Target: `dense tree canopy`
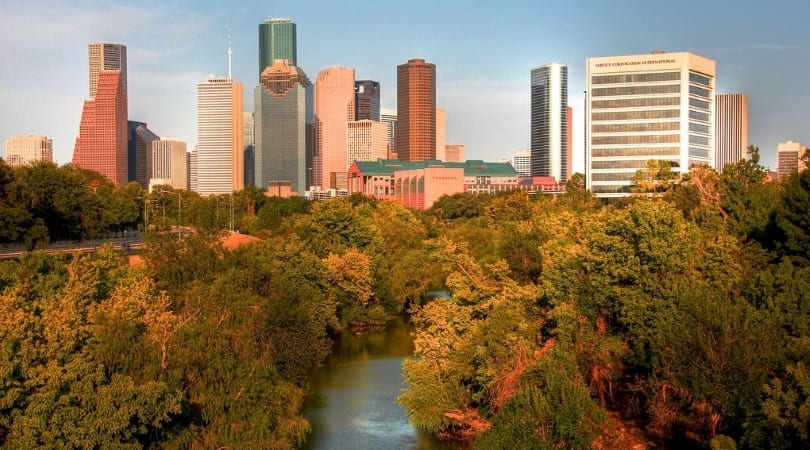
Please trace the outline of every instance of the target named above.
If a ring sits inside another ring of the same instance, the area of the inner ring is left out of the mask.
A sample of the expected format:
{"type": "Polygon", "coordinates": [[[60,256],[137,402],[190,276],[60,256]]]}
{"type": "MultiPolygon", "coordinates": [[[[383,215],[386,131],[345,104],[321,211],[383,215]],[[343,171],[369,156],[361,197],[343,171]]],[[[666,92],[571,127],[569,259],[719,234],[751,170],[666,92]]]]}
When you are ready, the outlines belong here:
{"type": "Polygon", "coordinates": [[[37,246],[56,239],[84,239],[137,228],[148,230],[142,265],[130,266],[124,255],[107,248],[90,255],[49,256],[36,252],[0,264],[0,444],[13,448],[160,447],[177,448],[294,448],[302,446],[310,427],[301,414],[310,372],[330,353],[332,332],[382,323],[406,312],[415,325],[415,355],[403,364],[407,386],[400,398],[414,425],[442,436],[473,438],[477,448],[627,448],[652,445],[676,448],[807,448],[810,444],[810,177],[805,170],[779,182],[767,180],[754,147],[750,157],[719,172],[696,166],[676,177],[669,166],[652,163],[637,181],[640,195],[611,205],[601,204],[584,190],[581,177],[573,177],[564,195],[528,196],[525,191],[481,196],[462,194],[440,199],[429,212],[413,212],[395,203],[355,197],[310,203],[297,199],[268,198],[254,189],[208,198],[166,186],[147,194],[134,184],[116,189],[91,172],[47,164],[13,170],[0,161],[0,240],[37,246]],[[234,249],[223,244],[223,229],[259,235],[260,241],[234,249]],[[451,298],[425,298],[434,290],[447,290],[451,298]]]}

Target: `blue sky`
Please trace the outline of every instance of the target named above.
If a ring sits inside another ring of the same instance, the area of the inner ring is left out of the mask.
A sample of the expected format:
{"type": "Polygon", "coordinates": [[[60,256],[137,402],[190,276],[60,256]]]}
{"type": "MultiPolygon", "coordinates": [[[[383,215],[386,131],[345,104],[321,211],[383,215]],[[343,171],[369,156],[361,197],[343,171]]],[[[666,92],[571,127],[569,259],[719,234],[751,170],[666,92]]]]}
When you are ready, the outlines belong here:
{"type": "Polygon", "coordinates": [[[503,0],[499,2],[418,0],[389,2],[312,0],[307,2],[237,1],[128,1],[106,0],[42,1],[0,0],[0,140],[19,134],[46,135],[54,140],[54,157],[60,163],[70,162],[84,99],[88,91],[87,43],[97,40],[120,42],[128,47],[129,118],[146,122],[157,135],[179,138],[193,146],[196,140],[195,85],[212,74],[227,74],[227,29],[231,27],[234,57],[233,77],[245,85],[245,109],[252,109],[252,92],[258,80],[258,24],[269,17],[288,17],[298,24],[298,62],[312,81],[325,66],[338,65],[356,68],[356,78],[380,81],[383,107],[395,107],[396,66],[412,58],[423,58],[437,65],[437,106],[447,109],[447,143],[465,143],[469,159],[497,160],[529,145],[529,69],[555,61],[569,66],[569,103],[574,109],[574,169],[582,170],[584,62],[589,57],[648,53],[654,49],[694,52],[717,61],[717,93],[743,92],[749,96],[751,143],[760,147],[764,163],[775,169],[776,143],[790,139],[810,145],[810,34],[807,30],[810,3],[798,0],[750,1],[690,1],[662,2],[634,0],[545,2],[503,0]]]}

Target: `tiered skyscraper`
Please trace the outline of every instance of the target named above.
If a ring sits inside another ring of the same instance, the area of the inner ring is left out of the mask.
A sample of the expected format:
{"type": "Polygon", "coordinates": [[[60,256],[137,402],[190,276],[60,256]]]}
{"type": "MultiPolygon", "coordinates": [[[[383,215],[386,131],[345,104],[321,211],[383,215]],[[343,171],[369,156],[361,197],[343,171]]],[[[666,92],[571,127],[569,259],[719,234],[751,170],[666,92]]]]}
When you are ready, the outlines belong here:
{"type": "Polygon", "coordinates": [[[254,130],[255,136],[254,159],[255,185],[265,191],[271,183],[275,186],[289,185],[290,191],[302,195],[312,182],[313,168],[313,86],[305,73],[297,64],[297,47],[296,24],[289,19],[272,18],[259,25],[259,54],[260,80],[254,92],[254,130]]]}
{"type": "Polygon", "coordinates": [[[197,108],[196,191],[204,196],[215,194],[227,194],[244,189],[243,112],[243,89],[242,84],[233,80],[229,77],[225,78],[212,77],[197,85],[197,108]]]}
{"type": "Polygon", "coordinates": [[[323,189],[346,189],[347,176],[349,165],[347,150],[347,141],[348,123],[354,120],[355,110],[354,104],[355,98],[355,69],[338,66],[331,66],[319,72],[315,86],[315,180],[314,185],[319,186],[323,189]]]}
{"type": "Polygon", "coordinates": [[[745,94],[717,94],[716,99],[716,128],[715,168],[720,173],[726,164],[732,164],[746,158],[748,145],[748,101],[745,94]]]}
{"type": "Polygon", "coordinates": [[[126,47],[120,44],[99,42],[89,44],[89,59],[90,97],[85,100],[79,130],[74,149],[72,161],[75,166],[97,171],[119,187],[128,183],[127,127],[128,109],[126,78],[126,47]]]}
{"type": "Polygon", "coordinates": [[[398,160],[406,161],[420,161],[436,158],[436,66],[421,59],[411,59],[406,63],[397,66],[397,109],[396,148],[398,160]]]}
{"type": "Polygon", "coordinates": [[[256,186],[266,190],[269,182],[289,181],[291,190],[302,196],[307,187],[308,151],[311,147],[312,105],[311,84],[304,71],[284,59],[277,59],[274,64],[264,70],[260,78],[260,83],[255,89],[254,95],[255,149],[255,176],[256,186]]]}
{"type": "Polygon", "coordinates": [[[596,195],[602,197],[617,197],[629,195],[632,181],[639,169],[645,168],[649,160],[662,160],[667,162],[675,173],[687,172],[692,164],[704,164],[714,167],[715,61],[690,53],[657,53],[652,54],[591,58],[587,62],[586,161],[586,186],[596,195]]]}
{"type": "Polygon", "coordinates": [[[568,100],[567,83],[567,66],[561,64],[554,63],[537,67],[531,70],[531,116],[530,120],[531,134],[531,176],[551,176],[561,183],[567,182],[569,158],[567,107],[568,100]]]}

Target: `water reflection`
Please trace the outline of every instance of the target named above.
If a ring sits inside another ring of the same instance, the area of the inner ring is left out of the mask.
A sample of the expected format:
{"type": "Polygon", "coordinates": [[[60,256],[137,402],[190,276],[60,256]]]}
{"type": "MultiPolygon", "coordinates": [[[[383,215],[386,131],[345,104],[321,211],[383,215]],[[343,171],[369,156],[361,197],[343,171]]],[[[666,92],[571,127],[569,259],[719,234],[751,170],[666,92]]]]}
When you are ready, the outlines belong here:
{"type": "Polygon", "coordinates": [[[312,377],[313,396],[306,405],[305,415],[311,423],[313,432],[304,448],[314,450],[349,449],[398,449],[453,450],[463,448],[455,443],[441,442],[412,428],[408,422],[405,412],[396,400],[404,385],[401,366],[403,359],[413,354],[413,344],[410,326],[403,321],[396,321],[383,328],[357,333],[345,332],[337,338],[330,360],[312,377]]]}

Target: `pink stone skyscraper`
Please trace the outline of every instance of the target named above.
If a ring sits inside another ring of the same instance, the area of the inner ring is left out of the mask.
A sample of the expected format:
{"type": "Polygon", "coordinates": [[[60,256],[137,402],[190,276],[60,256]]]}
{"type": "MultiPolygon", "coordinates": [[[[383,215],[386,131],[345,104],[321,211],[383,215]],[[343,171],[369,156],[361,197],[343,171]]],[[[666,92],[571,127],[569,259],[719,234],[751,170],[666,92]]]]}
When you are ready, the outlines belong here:
{"type": "Polygon", "coordinates": [[[128,108],[126,81],[126,47],[120,44],[100,43],[96,42],[89,45],[90,91],[91,97],[85,100],[79,129],[79,134],[76,140],[72,162],[75,166],[99,172],[119,187],[128,184],[127,130],[128,108]]]}
{"type": "Polygon", "coordinates": [[[318,74],[315,86],[315,130],[314,185],[319,186],[323,189],[345,189],[349,164],[347,153],[347,132],[348,122],[354,120],[355,109],[354,105],[355,93],[355,69],[333,66],[323,70],[318,74]]]}

